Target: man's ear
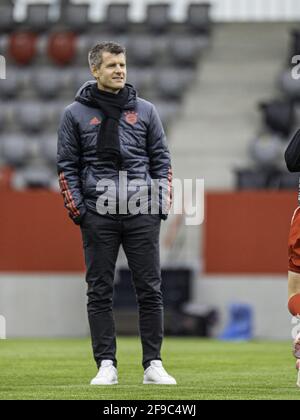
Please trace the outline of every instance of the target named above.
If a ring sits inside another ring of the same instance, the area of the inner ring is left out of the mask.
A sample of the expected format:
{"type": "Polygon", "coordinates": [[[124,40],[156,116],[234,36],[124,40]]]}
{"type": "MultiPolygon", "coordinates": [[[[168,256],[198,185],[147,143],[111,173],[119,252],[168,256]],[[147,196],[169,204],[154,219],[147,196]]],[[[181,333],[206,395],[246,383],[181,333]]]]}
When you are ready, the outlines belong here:
{"type": "Polygon", "coordinates": [[[90,67],[90,70],[95,79],[99,78],[98,77],[98,69],[95,67],[90,67]]]}

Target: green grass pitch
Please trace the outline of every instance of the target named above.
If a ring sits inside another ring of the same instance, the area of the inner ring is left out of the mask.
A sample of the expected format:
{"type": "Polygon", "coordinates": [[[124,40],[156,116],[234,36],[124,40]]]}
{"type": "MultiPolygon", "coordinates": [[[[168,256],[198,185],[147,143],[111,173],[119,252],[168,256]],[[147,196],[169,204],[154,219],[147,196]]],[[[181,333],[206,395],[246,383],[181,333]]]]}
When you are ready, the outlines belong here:
{"type": "Polygon", "coordinates": [[[139,337],[119,337],[118,342],[118,357],[119,385],[105,387],[90,387],[89,382],[96,372],[95,364],[92,358],[89,339],[21,340],[0,340],[0,399],[51,399],[139,400],[170,399],[175,400],[194,399],[199,400],[206,399],[275,399],[300,399],[300,389],[296,387],[296,376],[295,363],[291,353],[291,342],[269,342],[229,343],[191,338],[165,338],[162,353],[165,368],[177,379],[178,386],[142,385],[141,348],[139,337]]]}

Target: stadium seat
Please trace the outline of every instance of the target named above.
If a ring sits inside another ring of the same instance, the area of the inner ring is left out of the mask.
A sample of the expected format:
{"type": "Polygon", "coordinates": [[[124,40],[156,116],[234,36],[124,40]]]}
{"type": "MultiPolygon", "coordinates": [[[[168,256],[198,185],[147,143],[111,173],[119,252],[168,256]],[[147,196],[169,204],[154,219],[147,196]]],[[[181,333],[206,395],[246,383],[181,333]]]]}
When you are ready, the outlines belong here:
{"type": "Polygon", "coordinates": [[[61,102],[57,104],[57,109],[56,116],[58,123],[63,115],[64,111],[64,110],[67,105],[69,105],[69,102],[64,101],[62,102],[61,102]]]}
{"type": "Polygon", "coordinates": [[[129,3],[116,4],[112,3],[107,6],[106,22],[108,25],[109,29],[115,32],[124,32],[128,30],[129,28],[129,24],[128,11],[130,6],[129,3]]]}
{"type": "Polygon", "coordinates": [[[262,113],[263,120],[265,124],[270,130],[283,136],[289,136],[290,133],[294,126],[295,120],[295,116],[293,104],[291,102],[284,100],[274,100],[269,102],[261,102],[259,105],[260,110],[262,113]]]}
{"type": "Polygon", "coordinates": [[[17,190],[22,190],[30,188],[49,188],[51,184],[53,174],[48,167],[42,166],[28,166],[24,168],[17,170],[12,177],[12,186],[17,190]]]}
{"type": "Polygon", "coordinates": [[[88,29],[89,25],[88,13],[89,9],[89,4],[73,4],[69,2],[62,9],[61,17],[61,21],[62,25],[66,26],[73,31],[78,32],[83,32],[88,29]]]}
{"type": "Polygon", "coordinates": [[[19,70],[14,67],[11,67],[7,73],[6,75],[6,79],[4,80],[0,79],[0,97],[9,99],[12,98],[17,97],[22,89],[22,79],[20,78],[20,74],[19,70]]]}
{"type": "MultiPolygon", "coordinates": [[[[113,38],[115,42],[119,43],[119,44],[127,49],[127,54],[128,52],[128,48],[130,48],[131,37],[130,36],[127,32],[123,32],[125,33],[120,33],[113,35],[113,38]]],[[[105,39],[101,37],[101,39],[105,39]]],[[[110,36],[111,37],[107,39],[109,39],[112,37],[110,36]]]]}
{"type": "Polygon", "coordinates": [[[147,9],[147,14],[146,23],[148,27],[152,33],[163,32],[168,30],[171,21],[170,18],[170,4],[165,4],[161,3],[159,4],[148,4],[147,9]]]}
{"type": "Polygon", "coordinates": [[[170,51],[171,57],[175,64],[177,65],[190,66],[194,66],[197,62],[199,58],[199,50],[198,45],[194,41],[194,37],[183,36],[183,37],[170,38],[170,51]]]}
{"type": "Polygon", "coordinates": [[[9,40],[8,34],[3,34],[5,35],[0,35],[0,54],[5,56],[7,55],[7,51],[9,40]]]}
{"type": "Polygon", "coordinates": [[[249,149],[250,155],[256,164],[265,166],[273,166],[280,163],[281,160],[284,153],[284,144],[281,138],[275,135],[265,134],[266,135],[261,135],[254,139],[250,142],[249,149]]]}
{"type": "Polygon", "coordinates": [[[39,3],[41,4],[29,4],[27,7],[27,12],[26,25],[33,31],[37,31],[37,32],[45,30],[47,30],[50,24],[49,13],[50,6],[49,4],[45,4],[39,3]]]}
{"type": "Polygon", "coordinates": [[[153,78],[153,73],[151,69],[145,68],[132,67],[128,67],[127,72],[127,82],[133,85],[139,92],[140,93],[144,90],[151,86],[153,78]]]}
{"type": "Polygon", "coordinates": [[[87,65],[88,63],[88,54],[93,45],[94,45],[98,42],[94,42],[94,38],[90,36],[87,34],[81,34],[77,36],[76,41],[76,66],[80,66],[87,65]]]}
{"type": "Polygon", "coordinates": [[[266,178],[266,174],[252,169],[236,169],[235,171],[236,189],[240,190],[255,189],[262,189],[266,188],[267,184],[266,178]]]}
{"type": "Polygon", "coordinates": [[[2,0],[0,6],[0,34],[6,33],[10,31],[14,28],[13,13],[13,4],[11,0],[5,1],[7,0],[2,0]]]}
{"type": "Polygon", "coordinates": [[[188,7],[187,22],[189,29],[195,32],[209,33],[211,28],[211,24],[210,13],[211,3],[191,3],[188,7]]]}
{"type": "Polygon", "coordinates": [[[0,104],[0,131],[1,133],[4,129],[6,124],[6,111],[4,103],[2,104],[0,104]]]}
{"type": "Polygon", "coordinates": [[[197,34],[197,36],[193,36],[193,42],[197,47],[197,48],[198,53],[202,53],[201,52],[209,47],[211,43],[211,39],[209,35],[205,34],[197,34]]]}
{"type": "Polygon", "coordinates": [[[38,102],[27,101],[23,101],[18,103],[14,111],[14,117],[15,121],[19,124],[22,130],[29,134],[34,133],[40,132],[48,128],[49,117],[46,112],[46,109],[44,108],[42,103],[38,102]]]}
{"type": "Polygon", "coordinates": [[[23,165],[26,160],[30,154],[30,148],[28,139],[21,135],[16,133],[17,134],[6,134],[0,136],[0,144],[1,156],[6,164],[15,167],[23,165]]]}
{"type": "Polygon", "coordinates": [[[177,318],[178,322],[173,323],[172,327],[174,332],[179,336],[186,335],[190,336],[211,337],[213,336],[213,330],[214,326],[218,323],[219,319],[219,314],[217,309],[208,305],[200,304],[191,302],[187,302],[182,305],[179,311],[175,311],[174,316],[175,320],[177,318]]]}
{"type": "Polygon", "coordinates": [[[60,189],[59,180],[56,174],[56,172],[50,179],[49,185],[49,189],[56,192],[60,192],[60,189]]]}
{"type": "Polygon", "coordinates": [[[277,189],[279,188],[278,181],[278,174],[279,170],[275,168],[264,169],[264,168],[248,168],[244,169],[235,169],[236,183],[236,189],[241,190],[246,190],[267,189],[271,187],[277,189]]]}
{"type": "Polygon", "coordinates": [[[180,110],[180,105],[175,101],[159,101],[153,100],[154,104],[157,109],[158,112],[161,120],[165,129],[167,129],[167,128],[171,121],[175,119],[178,114],[179,108],[180,110]]]}
{"type": "Polygon", "coordinates": [[[296,191],[299,186],[299,181],[300,173],[290,173],[286,171],[284,171],[280,173],[278,177],[278,184],[280,189],[291,189],[295,191],[296,191]]]}
{"type": "Polygon", "coordinates": [[[291,69],[287,69],[281,74],[280,79],[280,87],[283,92],[292,100],[300,100],[300,80],[292,77],[291,69]]]}
{"type": "Polygon", "coordinates": [[[182,70],[171,68],[164,68],[159,72],[157,79],[157,86],[156,86],[158,94],[162,97],[166,97],[176,99],[181,99],[183,95],[185,90],[193,77],[193,71],[182,70]]]}
{"type": "Polygon", "coordinates": [[[300,30],[294,29],[290,32],[290,49],[288,59],[288,66],[290,66],[292,57],[296,55],[300,55],[300,30]]]}
{"type": "MultiPolygon", "coordinates": [[[[65,107],[70,104],[71,101],[72,103],[72,99],[66,99],[62,100],[64,99],[48,101],[47,102],[44,106],[45,114],[46,112],[49,122],[54,129],[53,132],[56,132],[58,126],[65,107]]],[[[74,98],[74,93],[73,96],[74,98]]]]}
{"type": "Polygon", "coordinates": [[[72,81],[72,88],[73,96],[79,88],[86,82],[90,80],[95,80],[92,75],[88,67],[86,66],[87,67],[78,68],[73,70],[72,81]]]}
{"type": "Polygon", "coordinates": [[[19,64],[23,65],[27,65],[31,63],[35,57],[37,49],[37,35],[33,32],[25,31],[25,32],[21,31],[17,32],[11,34],[9,38],[9,53],[12,58],[19,64]]]}
{"type": "Polygon", "coordinates": [[[76,37],[75,33],[69,32],[55,32],[50,35],[48,41],[48,56],[55,64],[60,65],[65,65],[69,64],[74,60],[76,53],[76,37]]]}
{"type": "Polygon", "coordinates": [[[157,55],[158,49],[155,40],[151,37],[147,37],[141,36],[143,37],[137,37],[130,42],[130,46],[128,52],[128,57],[130,61],[135,65],[154,65],[157,60],[157,55]]]}
{"type": "Polygon", "coordinates": [[[43,67],[32,71],[32,85],[34,89],[37,93],[40,98],[48,99],[56,97],[60,95],[62,90],[64,86],[64,71],[60,70],[49,67],[43,67]]]}
{"type": "Polygon", "coordinates": [[[48,164],[53,166],[56,164],[57,154],[57,137],[54,132],[53,134],[47,135],[42,137],[40,143],[40,155],[48,164]]]}

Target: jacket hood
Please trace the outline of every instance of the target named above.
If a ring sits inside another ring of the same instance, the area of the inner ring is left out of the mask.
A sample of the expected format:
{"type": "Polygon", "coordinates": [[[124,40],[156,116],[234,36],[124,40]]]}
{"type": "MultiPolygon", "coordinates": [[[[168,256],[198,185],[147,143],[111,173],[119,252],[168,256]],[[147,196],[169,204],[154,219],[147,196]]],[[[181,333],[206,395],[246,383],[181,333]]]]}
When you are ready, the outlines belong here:
{"type": "MultiPolygon", "coordinates": [[[[91,87],[97,83],[95,80],[91,80],[86,82],[81,86],[77,92],[74,100],[88,106],[93,107],[97,106],[93,100],[92,96],[91,95],[91,87]]],[[[135,88],[130,84],[126,83],[125,85],[129,90],[128,104],[123,108],[127,109],[131,109],[136,107],[137,97],[137,92],[135,88]]]]}

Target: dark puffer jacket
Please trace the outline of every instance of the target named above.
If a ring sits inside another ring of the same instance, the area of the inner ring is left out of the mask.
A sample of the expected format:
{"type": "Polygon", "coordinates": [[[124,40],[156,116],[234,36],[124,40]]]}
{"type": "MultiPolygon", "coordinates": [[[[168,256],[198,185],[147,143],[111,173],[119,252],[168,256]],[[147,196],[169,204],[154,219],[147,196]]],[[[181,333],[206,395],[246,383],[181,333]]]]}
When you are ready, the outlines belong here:
{"type": "MultiPolygon", "coordinates": [[[[101,122],[104,117],[100,109],[94,106],[91,96],[91,87],[94,81],[89,81],[84,84],[77,93],[75,101],[65,109],[58,131],[58,143],[57,166],[61,191],[69,215],[76,224],[80,224],[87,210],[97,212],[96,204],[99,197],[104,192],[99,192],[96,188],[98,182],[104,179],[113,180],[118,190],[119,171],[112,165],[101,165],[96,153],[98,131],[101,127],[101,122]]],[[[142,180],[150,187],[152,179],[164,180],[167,187],[168,201],[168,209],[170,208],[172,195],[171,193],[172,173],[170,156],[165,135],[159,116],[153,104],[138,97],[136,91],[131,85],[127,84],[130,91],[128,102],[123,112],[119,125],[120,150],[122,159],[121,171],[127,171],[128,181],[135,179],[142,180]]],[[[167,219],[167,213],[162,207],[162,195],[159,196],[159,204],[161,219],[167,219]]],[[[131,188],[128,197],[132,196],[131,188]]]]}

